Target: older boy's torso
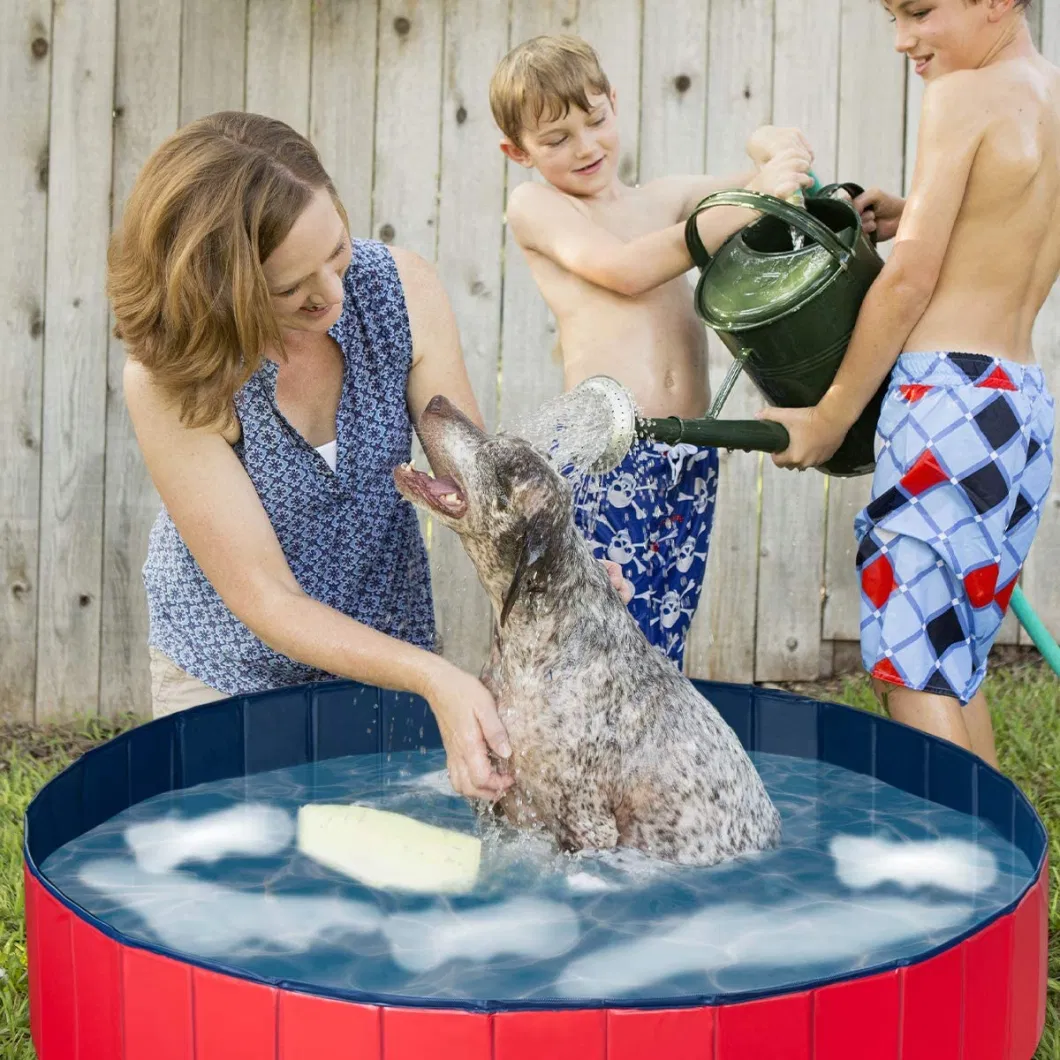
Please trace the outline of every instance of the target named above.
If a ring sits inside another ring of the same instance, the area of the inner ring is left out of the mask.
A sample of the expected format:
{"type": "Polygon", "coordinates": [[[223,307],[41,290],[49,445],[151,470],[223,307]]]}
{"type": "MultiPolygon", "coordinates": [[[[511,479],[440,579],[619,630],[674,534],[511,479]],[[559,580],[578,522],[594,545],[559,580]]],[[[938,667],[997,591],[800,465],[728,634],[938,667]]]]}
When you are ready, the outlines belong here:
{"type": "MultiPolygon", "coordinates": [[[[652,416],[700,416],[705,411],[709,397],[705,329],[694,312],[693,293],[687,278],[682,276],[636,297],[623,296],[584,280],[536,252],[526,252],[533,277],[557,321],[567,390],[591,375],[603,373],[616,378],[631,390],[642,413],[652,416]]],[[[639,188],[622,188],[621,194],[609,203],[564,196],[595,223],[626,241],[666,228],[680,221],[680,205],[662,181],[639,188]]]]}
{"type": "Polygon", "coordinates": [[[1060,70],[1039,58],[1004,61],[978,71],[979,89],[996,113],[975,158],[935,292],[928,307],[904,345],[907,352],[944,350],[989,354],[1027,363],[1034,360],[1031,336],[1034,322],[1060,271],[1060,70]]]}

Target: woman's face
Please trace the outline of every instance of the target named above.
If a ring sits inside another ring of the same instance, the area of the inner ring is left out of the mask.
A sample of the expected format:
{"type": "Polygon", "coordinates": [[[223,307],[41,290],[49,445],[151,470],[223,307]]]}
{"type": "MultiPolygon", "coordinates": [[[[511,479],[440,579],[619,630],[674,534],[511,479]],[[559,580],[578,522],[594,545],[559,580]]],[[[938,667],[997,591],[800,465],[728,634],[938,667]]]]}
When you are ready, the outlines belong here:
{"type": "Polygon", "coordinates": [[[343,302],[343,276],[351,261],[350,239],[344,223],[326,189],[320,189],[294,224],[287,236],[262,265],[280,331],[325,332],[340,318],[343,302]]]}

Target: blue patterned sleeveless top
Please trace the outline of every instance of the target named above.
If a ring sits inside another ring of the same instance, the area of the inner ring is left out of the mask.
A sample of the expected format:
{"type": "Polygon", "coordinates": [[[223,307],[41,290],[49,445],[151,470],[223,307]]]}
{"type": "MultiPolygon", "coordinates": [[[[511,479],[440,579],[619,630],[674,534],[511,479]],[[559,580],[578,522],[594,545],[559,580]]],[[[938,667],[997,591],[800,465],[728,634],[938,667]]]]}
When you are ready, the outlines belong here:
{"type": "MultiPolygon", "coordinates": [[[[293,573],[306,594],[379,631],[432,651],[436,639],[427,557],[413,506],[399,496],[391,478],[394,467],[411,458],[412,426],[405,401],[413,348],[403,291],[392,255],[381,242],[354,240],[352,263],[344,277],[344,308],[330,334],[341,347],[346,368],[337,415],[337,466],[333,473],[324,458],[282,417],[275,400],[278,365],[268,360],[234,397],[243,435],[234,448],[258,494],[293,573]]],[[[144,571],[150,624],[149,642],[188,673],[225,694],[247,693],[334,676],[287,658],[268,647],[229,611],[184,544],[164,507],[152,529],[144,571]]]]}

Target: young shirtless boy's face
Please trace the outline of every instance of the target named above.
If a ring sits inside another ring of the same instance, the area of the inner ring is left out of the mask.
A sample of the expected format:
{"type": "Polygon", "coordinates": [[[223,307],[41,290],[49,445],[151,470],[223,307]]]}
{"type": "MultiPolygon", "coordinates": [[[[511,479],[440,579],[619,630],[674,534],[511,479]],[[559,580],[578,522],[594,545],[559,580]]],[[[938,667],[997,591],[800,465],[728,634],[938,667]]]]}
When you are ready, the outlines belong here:
{"type": "Polygon", "coordinates": [[[895,25],[895,48],[910,58],[918,75],[929,81],[956,70],[973,69],[979,66],[996,41],[999,17],[1012,13],[1012,6],[987,0],[882,0],[895,25]]]}
{"type": "Polygon", "coordinates": [[[560,190],[576,196],[592,196],[610,185],[617,167],[619,154],[619,136],[613,95],[594,93],[587,96],[591,108],[588,113],[573,105],[567,113],[557,118],[546,117],[523,131],[521,148],[508,143],[504,151],[520,164],[536,168],[549,183],[560,190]]]}

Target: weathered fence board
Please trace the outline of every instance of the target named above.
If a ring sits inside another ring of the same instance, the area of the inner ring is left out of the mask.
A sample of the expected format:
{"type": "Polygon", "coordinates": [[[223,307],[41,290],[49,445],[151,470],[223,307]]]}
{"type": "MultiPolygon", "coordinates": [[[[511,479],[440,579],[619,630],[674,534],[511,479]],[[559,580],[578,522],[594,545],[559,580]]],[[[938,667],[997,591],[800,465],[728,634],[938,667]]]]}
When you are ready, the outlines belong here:
{"type": "Polygon", "coordinates": [[[309,116],[311,42],[311,7],[302,0],[249,0],[247,15],[246,109],[250,111],[267,114],[283,121],[304,135],[308,132],[309,116]]]}
{"type": "Polygon", "coordinates": [[[0,377],[4,382],[5,399],[0,405],[0,452],[4,457],[0,476],[0,707],[20,717],[32,717],[36,666],[43,349],[51,48],[51,0],[33,0],[24,4],[0,6],[0,185],[0,228],[5,234],[5,248],[0,254],[0,377]]]}
{"type": "MultiPolygon", "coordinates": [[[[756,653],[756,678],[771,680],[816,678],[820,667],[822,569],[824,529],[824,479],[820,474],[781,471],[766,459],[763,473],[756,653]]],[[[803,129],[814,147],[817,172],[825,174],[836,172],[840,9],[839,0],[777,0],[773,94],[773,121],[780,125],[796,125],[803,129]]]]}
{"type": "Polygon", "coordinates": [[[442,5],[432,0],[381,0],[377,84],[373,232],[376,237],[414,251],[432,262],[436,256],[443,30],[442,5]]]}
{"type": "Polygon", "coordinates": [[[37,717],[97,710],[99,685],[103,498],[108,311],[105,297],[103,265],[109,238],[116,9],[113,0],[85,0],[55,5],[53,24],[44,367],[39,596],[36,701],[37,717]]]}
{"type": "MultiPolygon", "coordinates": [[[[442,155],[438,244],[438,262],[458,323],[468,373],[487,427],[496,425],[502,276],[504,157],[497,148],[497,134],[482,87],[507,49],[508,11],[490,0],[450,0],[446,12],[442,112],[442,155]],[[461,163],[469,157],[478,161],[473,167],[461,163]]],[[[446,657],[475,672],[488,653],[491,630],[491,608],[456,533],[437,527],[431,541],[431,565],[437,617],[446,657]]]]}
{"type": "Polygon", "coordinates": [[[180,124],[184,124],[194,119],[222,110],[239,110],[244,108],[247,16],[247,0],[183,0],[181,38],[180,124]]]}
{"type": "MultiPolygon", "coordinates": [[[[702,602],[691,631],[686,667],[690,673],[722,680],[749,681],[754,679],[758,577],[759,511],[761,458],[753,454],[723,451],[719,456],[720,469],[715,517],[702,602]]],[[[774,16],[772,0],[743,0],[738,4],[717,0],[710,7],[708,65],[707,172],[722,174],[747,172],[751,167],[744,147],[751,130],[769,121],[772,113],[774,16]]],[[[723,414],[729,418],[745,418],[761,406],[761,399],[748,380],[741,377],[726,403],[723,414]]],[[[717,390],[733,358],[711,332],[708,337],[712,389],[717,390]]]]}
{"type": "MultiPolygon", "coordinates": [[[[911,178],[923,84],[893,51],[893,32],[881,10],[860,0],[184,0],[167,6],[143,0],[21,0],[0,9],[0,179],[8,191],[0,210],[8,238],[0,254],[0,365],[9,395],[0,419],[0,711],[40,716],[147,708],[146,612],[140,575],[145,537],[159,505],[131,434],[121,392],[122,348],[109,333],[104,290],[106,241],[144,158],[177,125],[213,111],[247,107],[282,117],[314,140],[348,210],[353,234],[389,240],[436,261],[456,313],[472,383],[488,423],[511,427],[562,387],[554,324],[504,223],[504,203],[518,182],[536,177],[501,158],[486,96],[490,72],[505,49],[540,32],[579,32],[596,47],[618,94],[623,176],[632,181],[704,169],[718,174],[746,170],[745,140],[765,120],[803,125],[816,149],[818,175],[907,190],[911,178]]],[[[839,646],[856,643],[859,609],[850,520],[868,492],[868,480],[826,482],[825,478],[776,471],[767,458],[724,452],[708,578],[686,657],[690,674],[745,681],[817,676],[839,646]]],[[[476,669],[488,643],[488,608],[455,536],[426,524],[443,649],[455,661],[476,669]]],[[[1053,575],[1060,550],[1060,490],[1053,490],[1022,581],[1028,596],[1050,626],[1060,629],[1060,585],[1053,575]]],[[[1060,288],[1042,311],[1035,346],[1055,390],[1060,390],[1060,288]]],[[[1060,7],[1038,2],[1029,12],[1032,31],[1048,56],[1060,60],[1060,7]]],[[[761,406],[761,397],[743,380],[729,399],[724,415],[743,418],[761,406]]],[[[711,335],[711,382],[718,386],[731,357],[711,335]]],[[[1018,637],[1010,617],[1000,639],[1018,637]]]]}
{"type": "Polygon", "coordinates": [[[310,109],[310,137],[334,183],[348,215],[352,234],[357,237],[371,236],[373,159],[375,146],[376,76],[378,22],[378,0],[319,0],[313,6],[312,54],[310,109]]]}
{"type": "MultiPolygon", "coordinates": [[[[150,684],[145,659],[148,627],[141,571],[149,532],[161,504],[143,462],[128,416],[122,390],[123,346],[110,335],[108,357],[100,699],[114,711],[136,711],[149,700],[150,684]]],[[[152,0],[122,0],[118,10],[116,63],[113,192],[115,225],[138,173],[152,149],[178,127],[180,67],[180,9],[172,5],[159,5],[152,0]]]]}
{"type": "Polygon", "coordinates": [[[639,176],[642,183],[661,176],[705,172],[706,130],[707,126],[708,26],[711,3],[706,0],[644,0],[641,78],[639,176]]]}

